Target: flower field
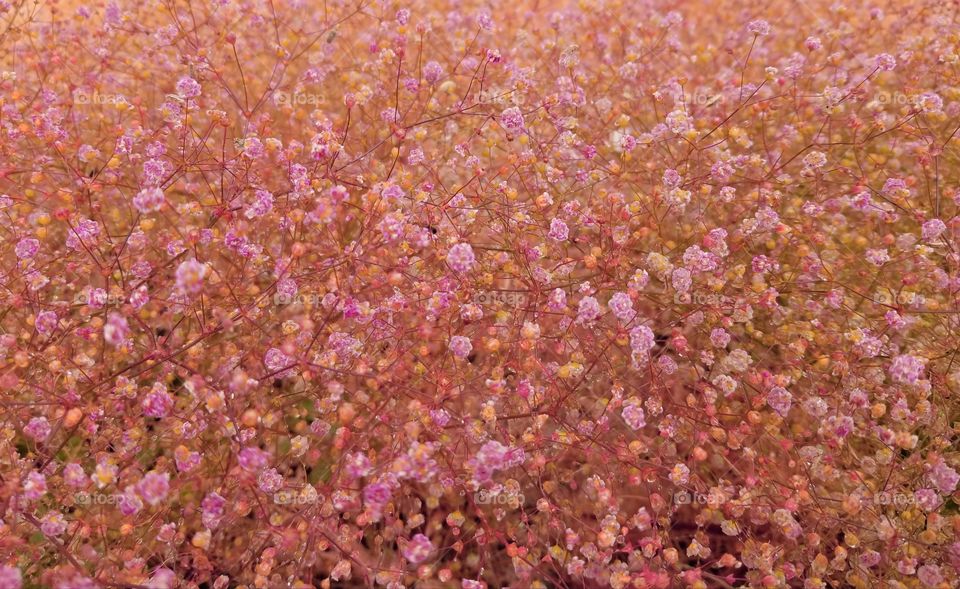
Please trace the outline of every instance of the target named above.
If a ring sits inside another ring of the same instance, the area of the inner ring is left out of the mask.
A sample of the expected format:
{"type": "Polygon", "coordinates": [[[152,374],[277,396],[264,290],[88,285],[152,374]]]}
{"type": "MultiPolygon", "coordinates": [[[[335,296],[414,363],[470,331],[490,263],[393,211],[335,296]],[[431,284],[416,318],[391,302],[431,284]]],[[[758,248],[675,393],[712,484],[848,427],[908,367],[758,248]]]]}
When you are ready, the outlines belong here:
{"type": "Polygon", "coordinates": [[[399,0],[0,0],[0,589],[610,588],[957,589],[960,576],[960,4],[943,0],[399,0]]]}

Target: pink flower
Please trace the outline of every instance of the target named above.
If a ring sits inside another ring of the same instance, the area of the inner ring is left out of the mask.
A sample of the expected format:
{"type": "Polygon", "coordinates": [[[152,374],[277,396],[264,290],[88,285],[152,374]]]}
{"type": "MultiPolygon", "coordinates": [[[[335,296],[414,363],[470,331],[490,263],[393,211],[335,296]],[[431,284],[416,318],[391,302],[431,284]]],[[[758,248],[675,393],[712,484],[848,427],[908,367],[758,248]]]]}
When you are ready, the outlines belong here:
{"type": "Polygon", "coordinates": [[[646,425],[644,409],[637,404],[631,403],[629,404],[625,404],[622,411],[622,416],[625,422],[634,430],[640,429],[646,425]]]}
{"type": "Polygon", "coordinates": [[[417,534],[402,546],[402,554],[405,559],[415,564],[418,564],[426,560],[434,549],[434,547],[427,536],[423,534],[417,534]]]}
{"type": "Polygon", "coordinates": [[[466,337],[457,335],[458,336],[452,336],[449,343],[449,349],[457,358],[464,359],[469,356],[473,348],[470,340],[466,337]]]}
{"type": "Polygon", "coordinates": [[[547,306],[550,311],[558,312],[566,308],[566,301],[567,297],[566,292],[559,288],[555,288],[551,293],[549,297],[547,306]]]}
{"type": "Polygon", "coordinates": [[[176,271],[176,281],[178,289],[189,294],[197,294],[202,291],[204,279],[207,273],[207,266],[194,259],[191,259],[180,263],[176,271]]]}
{"type": "Polygon", "coordinates": [[[880,53],[875,58],[876,67],[881,71],[891,71],[897,66],[896,61],[892,55],[885,53],[880,53]]]}
{"type": "Polygon", "coordinates": [[[373,470],[373,466],[369,458],[363,453],[357,452],[347,456],[345,462],[345,472],[353,479],[364,477],[370,474],[373,470]]]}
{"type": "Polygon", "coordinates": [[[213,529],[217,528],[221,520],[226,514],[226,499],[214,491],[205,496],[201,504],[201,517],[203,525],[209,529],[213,529]]]}
{"type": "Polygon", "coordinates": [[[33,417],[24,428],[24,432],[27,436],[36,441],[41,442],[45,441],[51,432],[51,426],[45,417],[33,417]]]}
{"type": "Polygon", "coordinates": [[[493,20],[489,12],[483,11],[477,14],[476,19],[477,24],[481,29],[489,31],[493,29],[493,20]]]}
{"type": "Polygon", "coordinates": [[[927,92],[922,94],[918,97],[916,102],[921,111],[925,113],[933,113],[942,111],[943,105],[943,99],[937,94],[933,92],[927,92]]]}
{"type": "Polygon", "coordinates": [[[767,392],[766,402],[772,409],[782,417],[786,417],[790,410],[792,402],[792,395],[785,389],[781,387],[773,387],[767,392]]]}
{"type": "Polygon", "coordinates": [[[242,469],[255,473],[258,473],[266,469],[270,461],[270,453],[259,448],[249,446],[242,449],[238,455],[238,462],[242,469]]]}
{"type": "Polygon", "coordinates": [[[590,296],[586,296],[579,302],[578,311],[576,322],[579,324],[585,324],[593,321],[601,314],[601,308],[596,298],[590,296]]]}
{"type": "Polygon", "coordinates": [[[930,219],[923,224],[922,229],[922,237],[925,241],[930,242],[936,240],[946,229],[945,223],[939,219],[930,219]]]}
{"type": "Polygon", "coordinates": [[[653,331],[648,327],[644,325],[633,327],[630,332],[630,345],[632,350],[636,353],[645,354],[655,346],[655,337],[653,331]]]}
{"type": "Polygon", "coordinates": [[[426,82],[430,84],[436,84],[440,79],[443,74],[443,68],[437,61],[429,61],[424,66],[423,75],[426,82]]]}
{"type": "Polygon", "coordinates": [[[17,242],[15,249],[15,255],[21,259],[29,259],[35,257],[35,256],[39,250],[40,244],[39,240],[32,238],[24,238],[17,242]]]}
{"type": "Polygon", "coordinates": [[[877,248],[875,249],[868,249],[865,255],[865,257],[868,261],[877,266],[881,266],[890,261],[890,256],[888,252],[885,248],[877,248]]]}
{"type": "Polygon", "coordinates": [[[485,443],[473,458],[466,463],[474,472],[473,479],[476,483],[481,484],[491,481],[494,474],[500,470],[505,470],[521,464],[525,461],[525,454],[523,449],[506,446],[496,441],[492,440],[485,443]]]}
{"type": "Polygon", "coordinates": [[[69,463],[64,467],[63,475],[65,483],[71,487],[76,488],[85,488],[89,482],[89,480],[81,465],[77,463],[69,463]]]}
{"type": "Polygon", "coordinates": [[[282,488],[284,479],[282,475],[274,468],[269,468],[264,470],[258,475],[257,484],[258,488],[266,493],[274,493],[282,488]]]}
{"type": "Polygon", "coordinates": [[[133,203],[136,209],[142,213],[146,213],[159,210],[165,202],[163,191],[157,187],[152,187],[141,190],[133,199],[133,203]]]}
{"type": "Polygon", "coordinates": [[[934,564],[926,564],[919,567],[917,571],[917,577],[926,587],[936,587],[944,580],[939,566],[934,564]]]}
{"type": "Polygon", "coordinates": [[[130,329],[126,319],[123,315],[112,311],[108,316],[108,320],[104,325],[104,340],[109,344],[116,347],[122,346],[127,340],[130,334],[130,329]]]}
{"type": "Polygon", "coordinates": [[[47,486],[46,477],[42,474],[33,470],[25,477],[23,485],[23,495],[26,500],[31,501],[36,500],[46,494],[47,490],[47,486]]]}
{"type": "Polygon", "coordinates": [[[673,270],[671,277],[671,282],[674,289],[679,293],[685,293],[689,291],[692,285],[692,280],[690,271],[685,268],[677,268],[673,270]]]}
{"type": "Polygon", "coordinates": [[[623,323],[628,323],[637,315],[633,308],[633,303],[628,294],[621,292],[616,292],[611,298],[607,306],[616,317],[623,323]]]}
{"type": "Polygon", "coordinates": [[[888,370],[891,376],[895,382],[907,384],[914,384],[922,377],[925,366],[925,360],[906,354],[895,356],[888,370]]]}
{"type": "Polygon", "coordinates": [[[928,512],[933,512],[940,506],[940,498],[936,491],[928,488],[926,489],[919,489],[914,492],[914,498],[917,504],[923,509],[928,512]]]}
{"type": "Polygon", "coordinates": [[[547,237],[556,241],[565,241],[568,239],[569,233],[568,227],[564,221],[558,218],[555,218],[551,220],[550,230],[547,237]]]}
{"type": "Polygon", "coordinates": [[[718,348],[725,348],[729,343],[732,337],[723,328],[716,328],[711,331],[710,336],[711,343],[718,348]]]}
{"type": "Polygon", "coordinates": [[[287,355],[278,348],[271,348],[264,354],[264,364],[272,377],[279,378],[284,378],[293,374],[293,368],[296,364],[295,359],[287,355]]]}
{"type": "Polygon", "coordinates": [[[467,243],[458,243],[451,247],[447,254],[446,261],[450,268],[456,272],[462,274],[468,272],[474,267],[476,260],[472,247],[467,243]]]}
{"type": "Polygon", "coordinates": [[[874,550],[867,550],[860,556],[860,563],[862,566],[870,568],[875,566],[881,562],[882,556],[880,553],[874,550]]]}
{"type": "Polygon", "coordinates": [[[414,148],[408,153],[407,160],[408,164],[412,165],[416,165],[422,163],[426,158],[424,153],[421,148],[414,148]]]}
{"type": "Polygon", "coordinates": [[[188,99],[198,97],[201,93],[201,85],[195,80],[188,76],[184,76],[177,82],[176,87],[177,93],[181,98],[188,99]]]}
{"type": "Polygon", "coordinates": [[[163,418],[167,416],[172,409],[174,404],[174,400],[167,391],[165,386],[162,383],[158,382],[153,385],[150,393],[144,399],[142,404],[144,415],[155,418],[163,418]]]}
{"type": "Polygon", "coordinates": [[[159,473],[155,471],[150,471],[136,484],[135,489],[138,495],[146,501],[149,505],[154,506],[158,504],[165,499],[169,491],[169,483],[170,475],[167,473],[159,473]]]}
{"type": "Polygon", "coordinates": [[[748,31],[756,35],[761,36],[767,36],[770,32],[770,26],[768,22],[764,20],[760,19],[749,22],[748,27],[747,26],[748,31]]]}
{"type": "Polygon", "coordinates": [[[399,186],[393,183],[389,184],[383,189],[382,194],[386,199],[396,200],[404,197],[405,193],[403,189],[399,186]]]}
{"type": "Polygon", "coordinates": [[[147,583],[148,589],[172,589],[177,583],[177,574],[172,570],[166,567],[162,567],[155,570],[149,581],[147,583]]]}
{"type": "Polygon", "coordinates": [[[500,119],[500,123],[509,134],[514,135],[520,135],[525,129],[525,123],[524,118],[519,108],[515,107],[511,107],[504,110],[501,114],[500,119]]]}
{"type": "Polygon", "coordinates": [[[946,495],[954,492],[960,482],[960,474],[954,469],[949,467],[941,458],[936,462],[934,466],[928,474],[931,483],[942,493],[946,495]]]}
{"type": "Polygon", "coordinates": [[[671,168],[664,171],[662,178],[662,180],[664,187],[670,189],[679,187],[682,182],[682,175],[674,169],[671,168]]]}
{"type": "Polygon", "coordinates": [[[56,329],[58,322],[57,314],[53,311],[43,311],[38,313],[35,321],[35,325],[37,332],[44,336],[48,336],[56,329]]]}
{"type": "Polygon", "coordinates": [[[389,486],[382,483],[374,483],[364,487],[363,497],[365,503],[372,506],[381,507],[388,503],[392,494],[389,486]]]}
{"type": "Polygon", "coordinates": [[[689,480],[690,470],[688,466],[682,463],[676,463],[669,473],[668,477],[670,481],[677,485],[685,485],[689,480]]]}
{"type": "Polygon", "coordinates": [[[257,189],[254,194],[254,199],[243,215],[249,219],[265,215],[272,210],[274,203],[274,196],[268,191],[261,189],[257,189]]]}
{"type": "Polygon", "coordinates": [[[54,537],[59,536],[65,532],[67,528],[67,523],[62,513],[55,511],[50,511],[45,514],[41,520],[41,530],[43,534],[49,537],[54,537]]]}
{"type": "Polygon", "coordinates": [[[20,569],[14,566],[0,566],[0,589],[22,589],[22,577],[20,569]]]}
{"type": "Polygon", "coordinates": [[[135,492],[132,486],[128,486],[120,496],[117,504],[120,512],[126,516],[131,516],[140,512],[143,508],[143,501],[135,492]]]}
{"type": "Polygon", "coordinates": [[[259,159],[265,155],[265,150],[263,144],[259,138],[255,136],[249,136],[243,139],[243,156],[252,159],[259,159]]]}

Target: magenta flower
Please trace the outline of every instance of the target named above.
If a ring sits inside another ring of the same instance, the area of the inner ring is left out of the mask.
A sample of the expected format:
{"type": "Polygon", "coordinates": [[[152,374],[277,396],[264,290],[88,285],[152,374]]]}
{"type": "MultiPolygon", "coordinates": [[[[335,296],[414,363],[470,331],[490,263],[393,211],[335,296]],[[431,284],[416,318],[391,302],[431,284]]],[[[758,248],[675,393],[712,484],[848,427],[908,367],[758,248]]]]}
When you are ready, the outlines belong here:
{"type": "Polygon", "coordinates": [[[578,307],[577,320],[576,320],[578,324],[585,324],[593,321],[601,314],[601,308],[597,299],[591,296],[585,296],[580,302],[578,307]]]}
{"type": "Polygon", "coordinates": [[[939,219],[932,219],[925,222],[922,227],[922,238],[928,242],[936,240],[946,229],[945,223],[939,219]]]}
{"type": "Polygon", "coordinates": [[[513,135],[518,135],[525,131],[525,120],[519,108],[515,107],[506,108],[501,114],[500,119],[501,124],[507,132],[513,135]]]}
{"type": "Polygon", "coordinates": [[[646,424],[645,414],[643,408],[636,404],[626,404],[622,411],[622,416],[624,420],[630,428],[636,430],[644,427],[646,424]]]}
{"type": "Polygon", "coordinates": [[[159,210],[165,202],[163,191],[157,187],[152,187],[141,190],[133,199],[133,203],[137,210],[142,213],[147,213],[159,210]]]}
{"type": "Polygon", "coordinates": [[[469,272],[474,267],[476,260],[472,247],[466,243],[458,243],[450,248],[447,255],[446,260],[449,267],[454,271],[461,274],[469,272]]]}
{"type": "Polygon", "coordinates": [[[35,325],[36,329],[41,335],[48,336],[56,329],[58,322],[58,315],[53,311],[43,311],[37,314],[35,325]]]}
{"type": "Polygon", "coordinates": [[[151,506],[155,506],[165,499],[169,491],[169,485],[170,475],[167,473],[159,473],[155,471],[150,471],[136,484],[135,489],[138,495],[151,506]]]}
{"type": "Polygon", "coordinates": [[[558,241],[566,241],[569,236],[569,231],[566,223],[562,220],[558,218],[554,218],[551,222],[548,237],[553,240],[558,241]]]}
{"type": "Polygon", "coordinates": [[[197,294],[202,290],[204,279],[207,273],[207,266],[193,259],[191,259],[179,264],[176,271],[176,282],[178,289],[188,294],[197,294]]]}
{"type": "Polygon", "coordinates": [[[14,566],[0,566],[0,589],[22,589],[22,575],[20,569],[14,566]]]}
{"type": "Polygon", "coordinates": [[[181,77],[176,85],[177,94],[182,98],[188,99],[198,97],[201,93],[201,86],[196,80],[188,76],[181,77]]]}
{"type": "Polygon", "coordinates": [[[907,384],[914,384],[920,379],[923,374],[925,363],[923,359],[907,354],[903,354],[895,357],[891,363],[888,371],[895,382],[907,384]]]}
{"type": "Polygon", "coordinates": [[[457,358],[464,359],[468,357],[472,351],[472,345],[468,337],[462,336],[452,336],[449,343],[449,349],[457,358]]]}
{"type": "Polygon", "coordinates": [[[766,398],[767,404],[778,414],[782,417],[786,417],[790,410],[792,403],[792,395],[785,389],[781,387],[772,387],[768,392],[766,398]]]}
{"type": "Polygon", "coordinates": [[[435,549],[429,538],[423,534],[417,534],[402,546],[402,553],[404,558],[414,564],[418,564],[426,560],[435,549]]]}
{"type": "Polygon", "coordinates": [[[25,427],[24,432],[27,436],[36,441],[41,442],[45,441],[51,432],[51,426],[45,417],[36,417],[31,419],[25,427]]]}
{"type": "Polygon", "coordinates": [[[162,418],[167,416],[173,408],[174,403],[174,399],[167,391],[166,387],[161,383],[157,382],[143,400],[142,404],[144,415],[155,418],[162,418]]]}
{"type": "Polygon", "coordinates": [[[436,61],[429,61],[424,65],[423,74],[427,83],[432,84],[436,84],[440,79],[443,74],[443,67],[436,61]]]}
{"type": "Polygon", "coordinates": [[[32,238],[23,238],[16,243],[15,250],[15,255],[20,259],[30,259],[35,257],[40,248],[40,244],[39,240],[32,238]]]}
{"type": "Polygon", "coordinates": [[[756,35],[761,36],[767,36],[770,32],[770,26],[768,22],[762,19],[758,19],[750,22],[747,27],[748,31],[756,35]]]}

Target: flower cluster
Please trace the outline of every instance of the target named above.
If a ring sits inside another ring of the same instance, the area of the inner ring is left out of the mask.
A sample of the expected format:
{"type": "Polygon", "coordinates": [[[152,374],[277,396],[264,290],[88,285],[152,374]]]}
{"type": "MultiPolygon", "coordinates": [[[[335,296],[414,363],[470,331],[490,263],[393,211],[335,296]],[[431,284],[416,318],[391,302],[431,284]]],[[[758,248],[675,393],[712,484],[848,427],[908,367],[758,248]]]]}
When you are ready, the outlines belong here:
{"type": "Polygon", "coordinates": [[[855,2],[611,0],[484,2],[477,0],[0,0],[0,589],[414,587],[802,588],[956,589],[960,575],[960,48],[953,6],[938,0],[855,2]]]}

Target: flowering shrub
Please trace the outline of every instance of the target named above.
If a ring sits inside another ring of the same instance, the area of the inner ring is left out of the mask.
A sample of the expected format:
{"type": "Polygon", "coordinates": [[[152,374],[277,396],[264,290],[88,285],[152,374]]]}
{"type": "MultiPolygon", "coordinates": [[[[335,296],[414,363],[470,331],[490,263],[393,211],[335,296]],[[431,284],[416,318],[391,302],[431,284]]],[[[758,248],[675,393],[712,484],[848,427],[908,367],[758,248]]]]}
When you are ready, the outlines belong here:
{"type": "Polygon", "coordinates": [[[0,589],[311,587],[670,587],[952,588],[960,570],[959,403],[960,72],[955,7],[937,0],[867,3],[616,0],[481,2],[473,0],[115,0],[88,2],[0,1],[0,207],[3,277],[0,352],[0,589]]]}

